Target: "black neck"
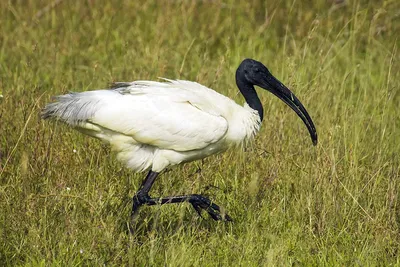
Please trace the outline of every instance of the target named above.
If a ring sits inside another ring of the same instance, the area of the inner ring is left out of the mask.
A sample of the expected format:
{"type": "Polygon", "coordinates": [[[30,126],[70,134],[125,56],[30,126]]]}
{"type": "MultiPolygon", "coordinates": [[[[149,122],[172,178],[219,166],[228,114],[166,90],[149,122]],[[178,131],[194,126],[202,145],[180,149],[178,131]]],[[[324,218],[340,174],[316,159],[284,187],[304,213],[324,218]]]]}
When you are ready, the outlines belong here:
{"type": "Polygon", "coordinates": [[[253,85],[245,82],[240,79],[237,79],[236,82],[239,89],[246,101],[250,107],[258,112],[261,122],[263,119],[263,108],[260,100],[253,85]]]}

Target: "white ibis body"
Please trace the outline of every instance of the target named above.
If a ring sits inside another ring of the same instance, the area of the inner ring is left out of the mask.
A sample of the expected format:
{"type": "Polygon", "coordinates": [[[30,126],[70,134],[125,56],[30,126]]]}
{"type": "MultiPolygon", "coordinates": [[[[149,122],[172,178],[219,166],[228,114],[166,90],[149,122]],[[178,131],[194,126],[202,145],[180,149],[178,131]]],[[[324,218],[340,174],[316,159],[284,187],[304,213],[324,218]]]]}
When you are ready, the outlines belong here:
{"type": "Polygon", "coordinates": [[[246,58],[239,66],[236,72],[236,83],[246,102],[244,106],[240,106],[230,99],[213,90],[194,82],[178,80],[168,80],[164,82],[142,81],[116,83],[111,89],[72,93],[56,97],[56,101],[47,105],[42,112],[43,119],[52,118],[60,120],[86,134],[108,142],[117,154],[119,160],[125,163],[127,167],[139,172],[149,170],[140,189],[133,198],[132,217],[143,204],[150,205],[176,203],[189,201],[199,214],[204,208],[214,220],[232,220],[228,215],[221,215],[220,207],[202,195],[188,195],[160,198],[150,198],[149,192],[156,178],[166,167],[203,158],[224,151],[230,147],[240,145],[253,138],[258,131],[263,117],[263,109],[254,87],[256,85],[271,92],[282,100],[294,110],[307,126],[314,145],[317,143],[317,133],[312,120],[303,106],[290,90],[277,80],[261,62],[246,58]]]}

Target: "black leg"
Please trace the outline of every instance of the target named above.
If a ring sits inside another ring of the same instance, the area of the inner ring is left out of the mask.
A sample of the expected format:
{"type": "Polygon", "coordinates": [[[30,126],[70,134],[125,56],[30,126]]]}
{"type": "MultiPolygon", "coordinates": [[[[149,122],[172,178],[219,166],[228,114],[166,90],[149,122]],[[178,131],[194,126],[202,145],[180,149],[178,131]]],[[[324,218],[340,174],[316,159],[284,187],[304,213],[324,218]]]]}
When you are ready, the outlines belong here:
{"type": "Polygon", "coordinates": [[[141,205],[146,204],[148,199],[150,199],[150,198],[148,194],[153,184],[159,173],[151,171],[149,171],[138,192],[137,192],[133,198],[133,204],[132,208],[131,217],[133,219],[138,210],[141,205]]]}
{"type": "Polygon", "coordinates": [[[214,220],[219,220],[232,221],[232,218],[228,214],[221,215],[221,210],[219,206],[214,203],[208,198],[201,195],[196,194],[177,196],[168,197],[162,198],[151,198],[148,193],[155,180],[158,175],[156,172],[150,171],[144,181],[140,189],[133,198],[133,205],[131,217],[133,218],[140,206],[144,204],[149,206],[156,205],[162,205],[166,204],[187,202],[191,203],[194,208],[201,217],[201,210],[205,210],[214,220]]]}

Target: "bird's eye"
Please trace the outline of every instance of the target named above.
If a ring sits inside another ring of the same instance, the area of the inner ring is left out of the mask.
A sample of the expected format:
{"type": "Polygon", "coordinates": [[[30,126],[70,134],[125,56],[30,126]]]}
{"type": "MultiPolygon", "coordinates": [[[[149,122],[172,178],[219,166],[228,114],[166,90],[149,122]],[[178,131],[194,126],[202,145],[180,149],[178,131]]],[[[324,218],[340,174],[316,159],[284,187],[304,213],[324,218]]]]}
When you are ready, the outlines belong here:
{"type": "Polygon", "coordinates": [[[248,74],[248,71],[246,70],[243,71],[245,72],[243,73],[248,74]]]}

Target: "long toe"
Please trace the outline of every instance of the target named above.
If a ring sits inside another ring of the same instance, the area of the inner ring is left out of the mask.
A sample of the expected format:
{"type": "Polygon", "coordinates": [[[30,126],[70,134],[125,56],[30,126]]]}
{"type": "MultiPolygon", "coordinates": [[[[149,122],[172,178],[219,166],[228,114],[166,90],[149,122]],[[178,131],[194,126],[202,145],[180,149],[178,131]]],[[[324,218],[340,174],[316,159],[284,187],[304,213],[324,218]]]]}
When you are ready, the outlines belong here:
{"type": "Polygon", "coordinates": [[[201,210],[205,210],[210,216],[213,219],[217,221],[219,220],[228,221],[232,221],[231,217],[229,215],[225,214],[221,214],[221,210],[219,206],[211,201],[211,200],[203,196],[199,195],[193,195],[191,199],[189,201],[200,216],[201,216],[201,210]]]}
{"type": "Polygon", "coordinates": [[[215,220],[219,220],[226,221],[230,222],[233,221],[231,217],[227,214],[226,213],[222,213],[220,207],[217,205],[213,203],[212,204],[212,205],[207,208],[207,211],[210,216],[215,220]]]}

